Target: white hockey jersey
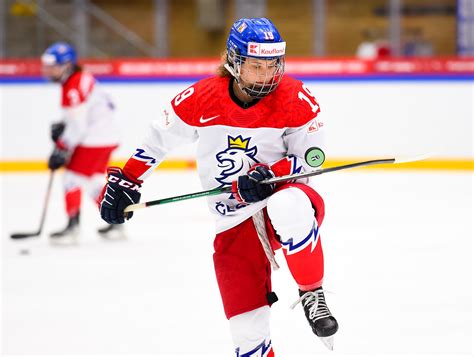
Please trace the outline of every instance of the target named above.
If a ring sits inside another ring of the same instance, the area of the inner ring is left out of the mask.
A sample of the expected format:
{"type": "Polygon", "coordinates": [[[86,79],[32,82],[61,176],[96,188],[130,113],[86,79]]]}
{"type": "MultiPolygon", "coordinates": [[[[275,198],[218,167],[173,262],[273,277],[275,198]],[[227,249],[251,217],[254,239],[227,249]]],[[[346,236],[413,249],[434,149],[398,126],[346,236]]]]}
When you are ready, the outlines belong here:
{"type": "Polygon", "coordinates": [[[62,106],[64,113],[66,128],[61,136],[59,145],[71,150],[78,146],[89,147],[108,147],[117,146],[119,142],[119,130],[118,125],[114,117],[114,106],[108,95],[103,91],[92,75],[86,72],[78,71],[71,75],[62,85],[62,106]]]}
{"type": "MultiPolygon", "coordinates": [[[[231,185],[240,175],[244,175],[255,163],[266,163],[270,164],[280,161],[271,169],[278,175],[291,174],[309,169],[305,155],[311,150],[323,151],[323,125],[318,116],[320,109],[315,98],[302,82],[285,76],[275,91],[248,108],[243,108],[233,101],[229,93],[230,77],[214,77],[197,82],[176,96],[161,113],[161,117],[152,123],[151,130],[143,143],[125,165],[124,172],[128,178],[143,181],[165,157],[168,151],[180,145],[197,141],[197,169],[204,190],[231,185]]],[[[216,215],[217,233],[232,228],[251,216],[266,205],[266,200],[251,204],[240,203],[229,193],[208,197],[209,209],[216,215]]]]}

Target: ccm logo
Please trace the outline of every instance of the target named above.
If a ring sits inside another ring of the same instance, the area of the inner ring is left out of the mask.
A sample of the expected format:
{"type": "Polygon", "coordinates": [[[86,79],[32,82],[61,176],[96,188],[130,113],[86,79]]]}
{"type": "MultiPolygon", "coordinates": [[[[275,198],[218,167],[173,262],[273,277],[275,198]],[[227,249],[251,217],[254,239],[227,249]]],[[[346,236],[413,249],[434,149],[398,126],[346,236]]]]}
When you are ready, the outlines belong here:
{"type": "Polygon", "coordinates": [[[136,184],[129,182],[123,179],[121,179],[115,176],[109,176],[108,181],[112,183],[118,183],[118,185],[123,187],[126,188],[139,192],[140,186],[136,184]]]}

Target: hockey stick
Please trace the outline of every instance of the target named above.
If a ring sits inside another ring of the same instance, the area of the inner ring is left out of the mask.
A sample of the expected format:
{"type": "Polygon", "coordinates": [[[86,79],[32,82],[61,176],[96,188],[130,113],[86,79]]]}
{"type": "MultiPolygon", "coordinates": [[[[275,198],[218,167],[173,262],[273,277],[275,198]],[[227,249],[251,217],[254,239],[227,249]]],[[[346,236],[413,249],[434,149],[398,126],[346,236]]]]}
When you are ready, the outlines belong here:
{"type": "Polygon", "coordinates": [[[43,228],[50,197],[53,181],[54,175],[54,171],[50,171],[49,179],[46,194],[44,201],[42,214],[41,216],[40,225],[38,231],[29,233],[16,233],[9,235],[13,239],[22,239],[26,238],[39,236],[41,233],[43,228]]]}
{"type": "MultiPolygon", "coordinates": [[[[416,161],[423,160],[429,157],[429,154],[405,159],[396,159],[396,158],[372,160],[343,165],[296,174],[277,177],[262,181],[262,183],[269,184],[294,180],[319,175],[330,172],[364,166],[384,164],[395,164],[416,161]]],[[[125,208],[124,212],[130,212],[147,207],[186,200],[200,197],[216,195],[224,193],[232,193],[232,186],[227,186],[204,191],[166,198],[130,205],[125,208]]]]}

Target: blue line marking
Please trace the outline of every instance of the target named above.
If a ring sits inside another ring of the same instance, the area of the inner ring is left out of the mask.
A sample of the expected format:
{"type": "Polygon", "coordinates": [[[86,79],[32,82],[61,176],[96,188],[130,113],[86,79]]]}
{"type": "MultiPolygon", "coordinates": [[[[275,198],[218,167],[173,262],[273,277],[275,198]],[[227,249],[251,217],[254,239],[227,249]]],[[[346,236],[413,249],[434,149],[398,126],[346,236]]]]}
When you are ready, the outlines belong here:
{"type": "MultiPolygon", "coordinates": [[[[323,75],[289,75],[295,78],[306,81],[335,82],[383,82],[392,81],[413,82],[436,81],[458,81],[465,82],[474,81],[474,73],[472,74],[452,74],[446,75],[442,74],[416,75],[401,74],[383,75],[357,75],[351,76],[343,75],[339,76],[323,75]]],[[[173,76],[158,76],[135,77],[111,76],[101,76],[99,75],[95,77],[102,83],[115,84],[127,83],[130,84],[178,83],[189,82],[194,82],[211,76],[208,75],[201,75],[181,77],[173,76]]],[[[8,85],[9,84],[44,84],[49,82],[41,77],[12,77],[0,76],[0,84],[8,85]]]]}

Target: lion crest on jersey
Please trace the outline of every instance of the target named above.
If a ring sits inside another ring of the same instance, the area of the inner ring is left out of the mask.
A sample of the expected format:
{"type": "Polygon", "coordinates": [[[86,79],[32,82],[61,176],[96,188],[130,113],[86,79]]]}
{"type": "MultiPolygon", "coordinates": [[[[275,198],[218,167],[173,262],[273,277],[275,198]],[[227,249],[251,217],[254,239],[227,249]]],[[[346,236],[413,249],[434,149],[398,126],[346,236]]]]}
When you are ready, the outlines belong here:
{"type": "Polygon", "coordinates": [[[257,151],[257,146],[249,147],[249,145],[251,138],[243,138],[240,134],[236,137],[228,136],[228,147],[216,155],[216,158],[218,162],[218,167],[221,171],[219,176],[214,178],[221,184],[221,187],[231,185],[233,180],[235,180],[237,174],[244,174],[249,170],[251,166],[258,162],[255,158],[257,151]]]}

